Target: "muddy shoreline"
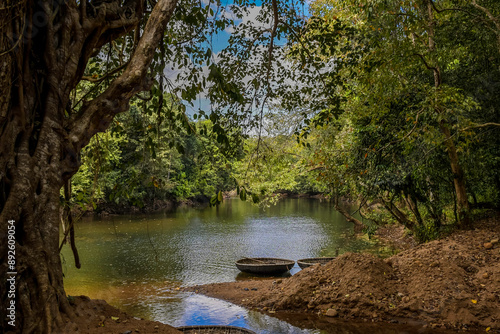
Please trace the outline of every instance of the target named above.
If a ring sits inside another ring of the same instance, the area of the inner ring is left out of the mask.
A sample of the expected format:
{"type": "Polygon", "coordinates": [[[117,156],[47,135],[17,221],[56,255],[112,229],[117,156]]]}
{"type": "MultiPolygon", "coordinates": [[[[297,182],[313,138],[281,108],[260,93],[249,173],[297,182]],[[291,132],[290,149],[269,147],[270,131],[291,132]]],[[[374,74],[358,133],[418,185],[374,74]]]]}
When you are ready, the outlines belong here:
{"type": "MultiPolygon", "coordinates": [[[[500,227],[500,215],[477,221],[472,230],[458,231],[443,239],[420,245],[404,235],[403,228],[393,227],[379,230],[378,237],[393,246],[405,250],[384,260],[368,254],[354,253],[344,253],[328,265],[310,267],[288,278],[256,279],[191,287],[186,290],[225,300],[241,306],[259,311],[288,322],[297,327],[322,329],[329,333],[360,333],[365,332],[381,334],[400,333],[403,327],[405,333],[447,333],[458,331],[500,333],[500,227]]],[[[66,325],[62,333],[179,333],[175,328],[162,323],[141,319],[125,313],[100,300],[94,300],[81,296],[70,298],[77,317],[73,319],[65,318],[66,325]]]]}
{"type": "MultiPolygon", "coordinates": [[[[305,269],[291,277],[268,280],[253,280],[212,284],[194,287],[189,290],[273,315],[280,312],[292,312],[317,315],[326,319],[337,319],[376,322],[403,323],[416,322],[433,329],[476,330],[500,333],[500,246],[498,240],[500,236],[500,216],[496,216],[477,221],[472,230],[454,232],[448,237],[421,245],[416,245],[407,240],[402,243],[407,250],[384,260],[368,254],[346,253],[324,266],[315,266],[305,269]]],[[[396,231],[392,237],[396,243],[403,241],[396,231]]]]}

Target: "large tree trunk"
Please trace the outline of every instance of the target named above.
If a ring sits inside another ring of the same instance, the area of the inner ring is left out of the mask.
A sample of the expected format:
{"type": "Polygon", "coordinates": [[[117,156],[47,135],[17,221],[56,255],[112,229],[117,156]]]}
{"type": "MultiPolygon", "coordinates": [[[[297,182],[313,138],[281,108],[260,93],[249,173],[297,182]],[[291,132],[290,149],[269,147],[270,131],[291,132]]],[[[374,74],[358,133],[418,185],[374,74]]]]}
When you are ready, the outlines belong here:
{"type": "Polygon", "coordinates": [[[0,313],[3,319],[0,323],[0,332],[43,333],[58,332],[63,324],[63,314],[70,319],[74,317],[65,294],[58,246],[59,236],[60,188],[79,168],[81,150],[95,133],[106,130],[115,115],[126,110],[130,99],[135,93],[149,87],[150,81],[146,79],[146,74],[167,23],[176,5],[176,0],[160,0],[152,11],[135,52],[125,70],[99,97],[87,102],[77,113],[68,109],[70,92],[76,87],[93,52],[112,39],[119,37],[137,27],[143,14],[144,1],[108,1],[87,11],[90,2],[85,0],[45,1],[28,0],[13,6],[2,6],[1,56],[0,141],[0,266],[0,313]],[[15,243],[8,244],[9,230],[15,228],[15,243]],[[12,304],[16,309],[11,313],[8,309],[12,304]],[[15,247],[15,264],[11,261],[15,247]],[[12,314],[12,318],[3,317],[12,314]]]}
{"type": "MultiPolygon", "coordinates": [[[[62,325],[60,310],[64,311],[68,316],[72,316],[63,288],[63,281],[58,247],[59,235],[59,191],[62,185],[61,164],[61,152],[63,152],[60,138],[56,133],[47,131],[40,135],[39,146],[34,154],[30,152],[30,137],[23,128],[11,122],[8,127],[13,137],[19,139],[11,147],[14,151],[8,164],[4,187],[5,202],[0,215],[3,233],[6,223],[10,220],[15,220],[15,254],[16,260],[15,271],[6,267],[5,256],[8,250],[2,246],[2,272],[17,272],[17,274],[9,274],[3,281],[10,277],[14,277],[17,285],[15,298],[7,298],[2,290],[2,308],[8,305],[6,301],[15,300],[15,309],[16,331],[25,333],[54,332],[55,328],[62,325]]],[[[17,108],[15,115],[20,115],[17,108]]],[[[10,325],[6,329],[13,329],[10,325]]],[[[7,139],[2,135],[2,140],[7,139]]]]}

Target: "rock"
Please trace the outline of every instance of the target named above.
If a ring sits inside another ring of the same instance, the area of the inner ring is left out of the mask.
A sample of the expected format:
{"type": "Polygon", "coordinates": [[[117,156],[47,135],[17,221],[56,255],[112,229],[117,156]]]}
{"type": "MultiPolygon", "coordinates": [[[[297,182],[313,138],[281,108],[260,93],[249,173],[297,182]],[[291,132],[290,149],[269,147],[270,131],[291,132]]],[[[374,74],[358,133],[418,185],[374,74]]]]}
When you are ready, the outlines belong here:
{"type": "Polygon", "coordinates": [[[122,333],[123,334],[130,334],[133,332],[130,330],[128,330],[122,333]]]}
{"type": "Polygon", "coordinates": [[[242,289],[245,291],[249,291],[249,289],[247,288],[242,289]]]}
{"type": "Polygon", "coordinates": [[[333,309],[328,309],[326,313],[325,314],[326,316],[331,317],[337,317],[338,315],[338,314],[337,310],[333,309]]]}
{"type": "Polygon", "coordinates": [[[490,242],[486,242],[488,243],[484,243],[483,245],[485,249],[489,249],[493,248],[493,244],[490,242]]]}

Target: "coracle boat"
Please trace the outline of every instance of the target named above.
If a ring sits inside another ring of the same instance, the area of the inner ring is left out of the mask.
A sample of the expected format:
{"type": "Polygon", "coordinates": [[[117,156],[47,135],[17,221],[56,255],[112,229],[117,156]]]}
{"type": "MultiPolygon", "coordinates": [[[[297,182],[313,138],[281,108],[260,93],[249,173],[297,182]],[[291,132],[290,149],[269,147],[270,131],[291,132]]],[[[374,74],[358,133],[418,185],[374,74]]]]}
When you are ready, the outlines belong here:
{"type": "Polygon", "coordinates": [[[235,263],[237,267],[240,271],[252,274],[267,275],[276,275],[285,273],[291,269],[294,265],[295,261],[286,259],[272,258],[244,258],[239,260],[235,263]]]}
{"type": "Polygon", "coordinates": [[[201,326],[186,326],[175,328],[178,330],[186,334],[256,334],[255,332],[244,328],[231,326],[222,326],[206,325],[201,326]]]}
{"type": "Polygon", "coordinates": [[[321,257],[317,258],[309,258],[298,260],[297,263],[301,269],[303,269],[314,265],[319,263],[319,264],[323,265],[335,259],[335,257],[321,257]]]}

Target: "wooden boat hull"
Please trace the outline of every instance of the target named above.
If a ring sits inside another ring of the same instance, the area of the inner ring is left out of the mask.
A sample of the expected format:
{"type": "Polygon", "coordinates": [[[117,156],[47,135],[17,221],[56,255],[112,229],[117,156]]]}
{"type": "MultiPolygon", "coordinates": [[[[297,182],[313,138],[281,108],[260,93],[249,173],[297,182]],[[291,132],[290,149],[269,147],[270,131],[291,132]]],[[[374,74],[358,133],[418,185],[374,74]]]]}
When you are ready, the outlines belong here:
{"type": "Polygon", "coordinates": [[[231,326],[226,326],[204,325],[198,326],[184,326],[176,328],[178,330],[186,334],[256,334],[255,332],[244,328],[231,326]]]}
{"type": "Polygon", "coordinates": [[[319,263],[323,265],[335,259],[335,257],[321,257],[319,258],[309,258],[298,260],[297,263],[301,269],[303,269],[314,265],[319,263]]]}
{"type": "Polygon", "coordinates": [[[291,269],[295,265],[295,261],[286,259],[272,258],[245,258],[239,260],[235,263],[237,267],[240,271],[252,274],[265,275],[277,275],[285,273],[291,269]]]}

